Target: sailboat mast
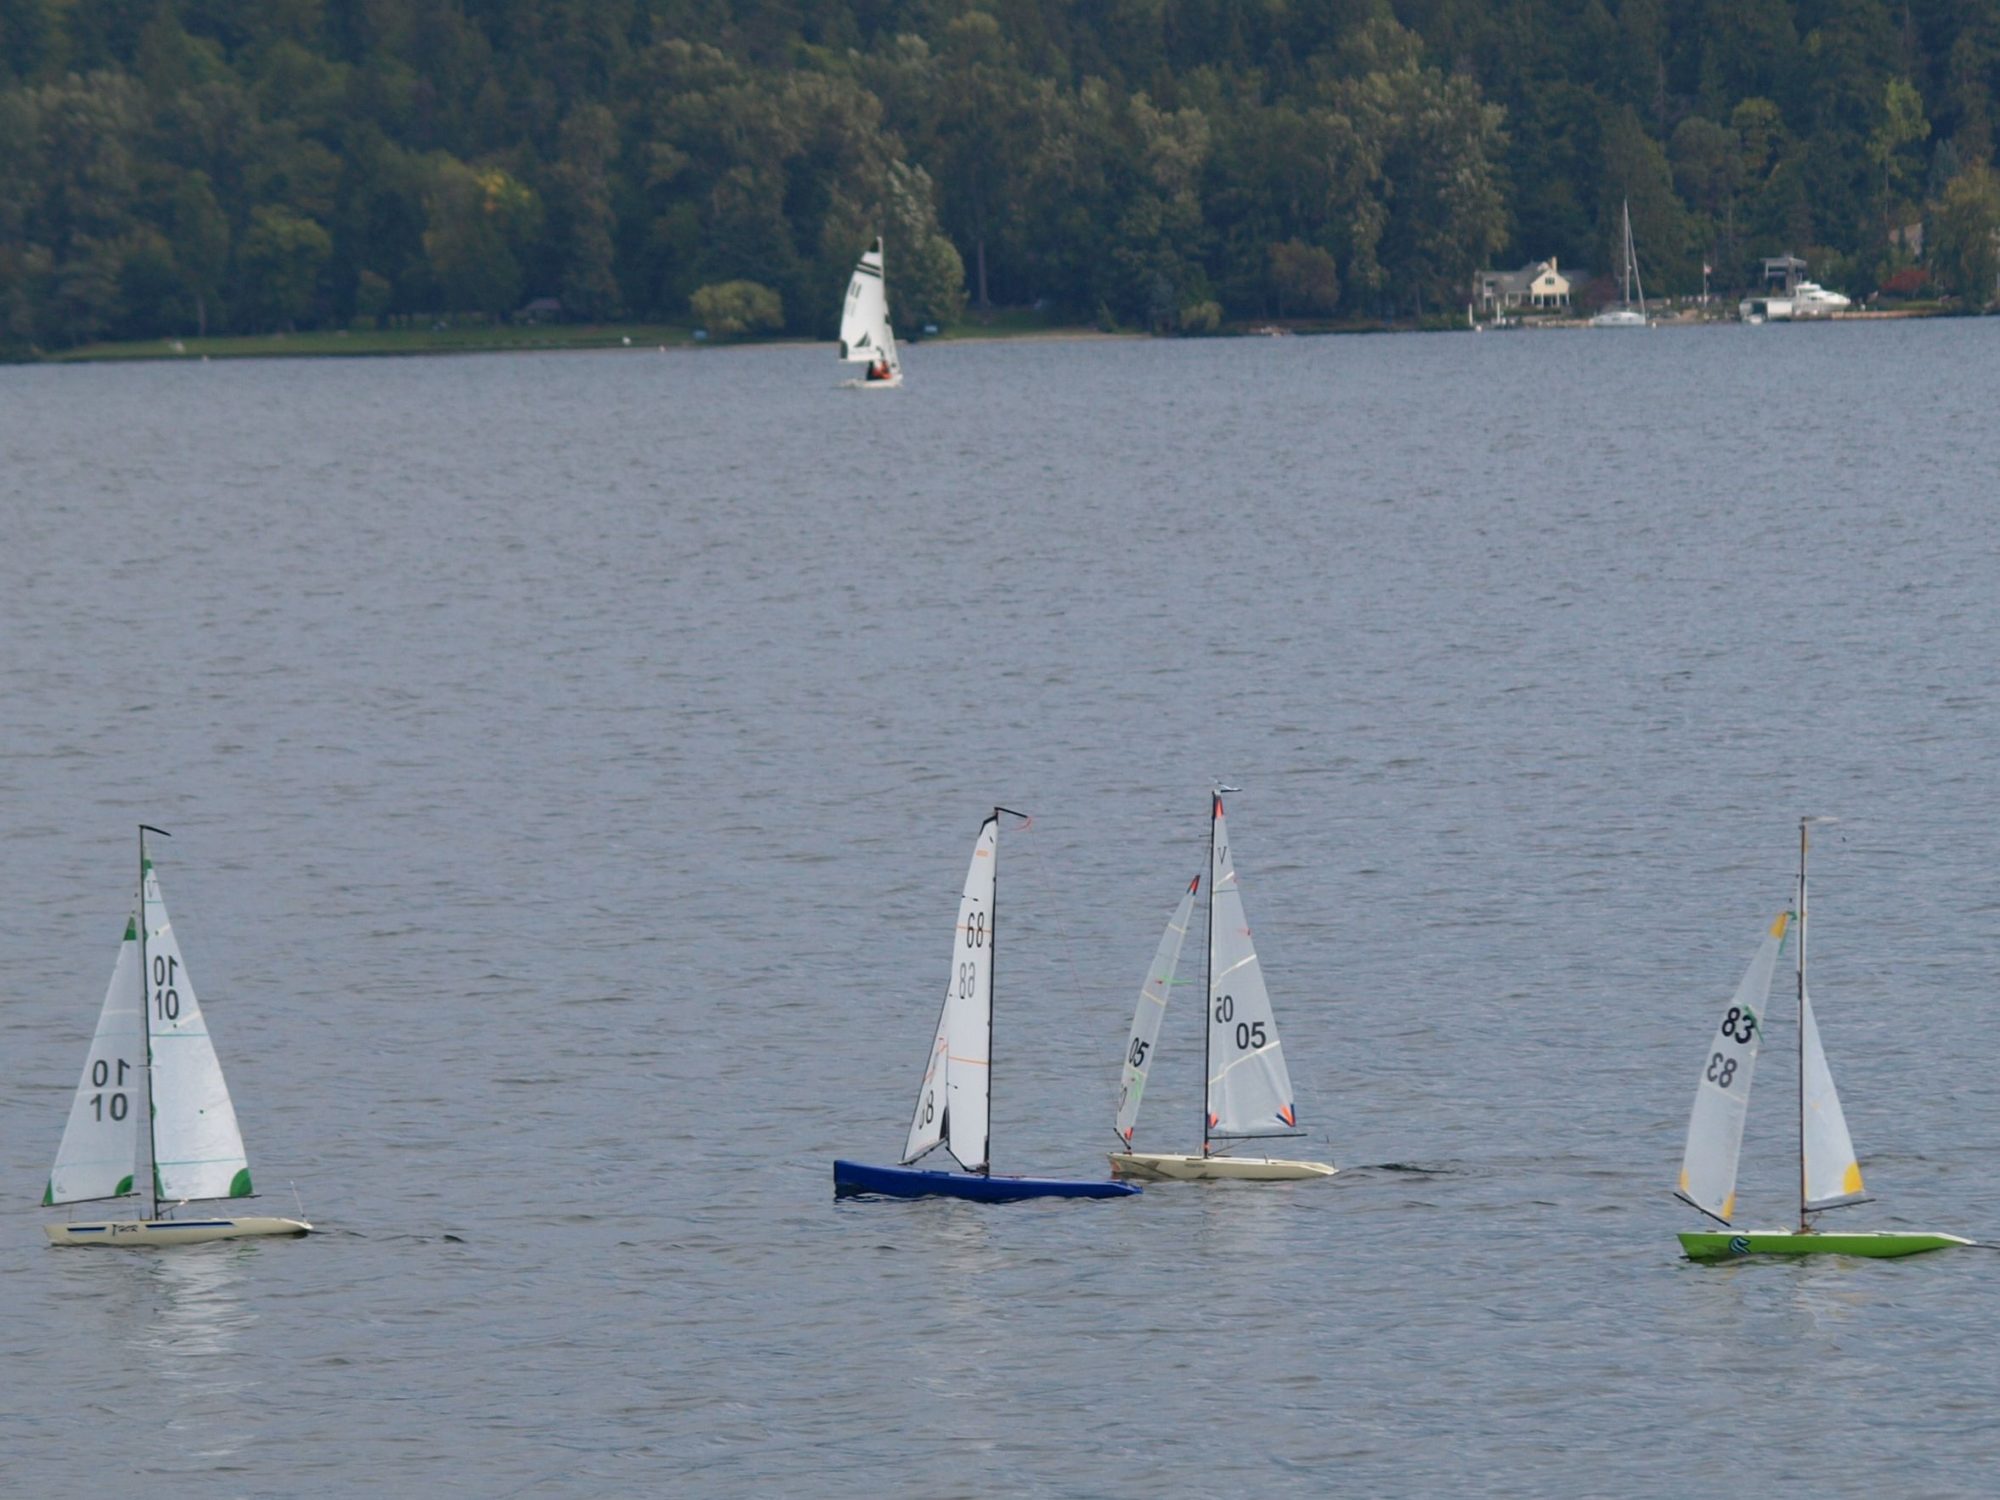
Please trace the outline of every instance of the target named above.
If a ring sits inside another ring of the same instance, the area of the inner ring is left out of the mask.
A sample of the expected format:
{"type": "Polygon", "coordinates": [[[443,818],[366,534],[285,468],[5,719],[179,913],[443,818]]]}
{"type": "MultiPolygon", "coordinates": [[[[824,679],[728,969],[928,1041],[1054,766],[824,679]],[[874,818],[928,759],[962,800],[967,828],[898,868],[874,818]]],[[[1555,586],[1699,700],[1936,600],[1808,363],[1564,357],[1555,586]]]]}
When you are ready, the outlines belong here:
{"type": "Polygon", "coordinates": [[[1210,1109],[1208,1093],[1212,1074],[1212,1050],[1214,991],[1213,946],[1213,905],[1216,882],[1215,873],[1215,831],[1221,793],[1216,789],[1211,796],[1210,856],[1205,938],[1205,970],[1207,975],[1204,1004],[1204,1064],[1202,1078],[1201,1111],[1203,1158],[1209,1155],[1209,1137],[1210,1109]]]}
{"type": "Polygon", "coordinates": [[[998,875],[1000,862],[998,857],[1000,818],[1003,810],[996,805],[993,814],[995,833],[993,861],[993,897],[988,919],[989,970],[987,992],[988,1035],[987,1058],[987,1101],[985,1119],[986,1138],[983,1142],[981,1176],[991,1176],[993,1038],[994,1015],[997,980],[997,937],[998,875]]]}
{"type": "Polygon", "coordinates": [[[140,1000],[139,1015],[145,1070],[146,1092],[147,1166],[152,1208],[151,1219],[159,1219],[159,1179],[154,1128],[154,1094],[153,1061],[150,1045],[149,996],[150,972],[147,951],[147,918],[144,889],[148,868],[145,847],[145,834],[150,831],[169,836],[165,832],[142,824],[139,828],[139,889],[138,908],[140,1000]]]}
{"type": "Polygon", "coordinates": [[[1802,818],[1800,825],[1800,864],[1798,886],[1798,945],[1796,963],[1797,987],[1798,1114],[1799,1132],[1798,1182],[1799,1186],[1799,1233],[1808,1231],[1805,1130],[1805,1057],[1804,1053],[1806,948],[1807,944],[1807,849],[1810,818],[1802,818]]]}

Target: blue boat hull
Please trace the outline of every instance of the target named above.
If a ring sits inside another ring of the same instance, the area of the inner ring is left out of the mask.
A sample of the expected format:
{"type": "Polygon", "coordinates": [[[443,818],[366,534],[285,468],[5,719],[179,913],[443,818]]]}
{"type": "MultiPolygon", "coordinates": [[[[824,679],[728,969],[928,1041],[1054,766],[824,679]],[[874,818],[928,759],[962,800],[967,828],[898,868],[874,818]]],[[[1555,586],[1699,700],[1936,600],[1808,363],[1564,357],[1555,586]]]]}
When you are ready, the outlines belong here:
{"type": "Polygon", "coordinates": [[[1115,1181],[1044,1179],[1024,1177],[993,1177],[899,1167],[884,1167],[836,1159],[833,1170],[836,1197],[867,1195],[902,1198],[938,1196],[993,1203],[1045,1198],[1110,1198],[1130,1196],[1140,1191],[1137,1185],[1115,1181]]]}

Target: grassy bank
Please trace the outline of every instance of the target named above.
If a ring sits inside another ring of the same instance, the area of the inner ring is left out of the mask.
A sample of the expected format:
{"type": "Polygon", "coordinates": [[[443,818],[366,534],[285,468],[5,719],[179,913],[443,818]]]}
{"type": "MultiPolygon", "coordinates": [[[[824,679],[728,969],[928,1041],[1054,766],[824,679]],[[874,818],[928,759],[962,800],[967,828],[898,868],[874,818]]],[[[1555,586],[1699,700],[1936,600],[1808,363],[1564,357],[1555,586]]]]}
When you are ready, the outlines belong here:
{"type": "MultiPolygon", "coordinates": [[[[349,357],[623,348],[671,348],[697,345],[692,327],[648,324],[548,324],[529,326],[478,325],[370,330],[349,329],[246,336],[103,342],[47,353],[24,352],[22,359],[62,363],[204,358],[349,357]]],[[[1022,308],[968,314],[963,322],[906,343],[1090,335],[1098,332],[1089,325],[1062,324],[1035,310],[1022,308]]],[[[786,340],[747,340],[755,344],[786,340]]]]}
{"type": "Polygon", "coordinates": [[[500,326],[486,325],[421,329],[331,330],[287,334],[95,343],[42,356],[52,362],[89,362],[162,359],[381,356],[511,351],[676,346],[692,342],[689,328],[663,325],[566,325],[500,326]]]}

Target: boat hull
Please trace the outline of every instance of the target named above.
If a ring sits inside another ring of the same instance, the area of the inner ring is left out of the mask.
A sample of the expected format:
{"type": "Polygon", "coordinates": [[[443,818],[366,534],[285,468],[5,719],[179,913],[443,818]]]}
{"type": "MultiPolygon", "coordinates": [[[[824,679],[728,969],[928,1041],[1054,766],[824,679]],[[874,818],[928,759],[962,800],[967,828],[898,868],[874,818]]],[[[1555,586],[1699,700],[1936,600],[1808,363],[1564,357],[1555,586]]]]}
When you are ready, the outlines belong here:
{"type": "Polygon", "coordinates": [[[1227,1156],[1202,1156],[1154,1153],[1116,1152],[1108,1156],[1114,1177],[1141,1182],[1222,1180],[1277,1181],[1311,1180],[1334,1176],[1338,1170],[1332,1164],[1297,1160],[1227,1156]]]}
{"type": "Polygon", "coordinates": [[[270,1217],[220,1217],[211,1219],[98,1221],[45,1225],[52,1246],[103,1245],[135,1248],[193,1244],[256,1237],[300,1237],[312,1232],[312,1226],[304,1220],[270,1217]]]}
{"type": "Polygon", "coordinates": [[[1974,1243],[1967,1239],[1950,1234],[1914,1232],[1799,1233],[1795,1231],[1732,1232],[1725,1230],[1681,1232],[1678,1237],[1688,1258],[1700,1261],[1728,1260],[1749,1255],[1786,1255],[1835,1254],[1876,1258],[1892,1258],[1974,1243]]]}
{"type": "Polygon", "coordinates": [[[834,1164],[835,1197],[864,1195],[896,1198],[949,1197],[978,1202],[999,1203],[1044,1198],[1107,1198],[1132,1196],[1141,1190],[1136,1186],[1118,1182],[985,1176],[899,1167],[876,1166],[838,1159],[834,1164]]]}
{"type": "Polygon", "coordinates": [[[904,379],[900,373],[882,380],[851,379],[840,383],[842,389],[863,390],[886,390],[901,389],[904,379]]]}

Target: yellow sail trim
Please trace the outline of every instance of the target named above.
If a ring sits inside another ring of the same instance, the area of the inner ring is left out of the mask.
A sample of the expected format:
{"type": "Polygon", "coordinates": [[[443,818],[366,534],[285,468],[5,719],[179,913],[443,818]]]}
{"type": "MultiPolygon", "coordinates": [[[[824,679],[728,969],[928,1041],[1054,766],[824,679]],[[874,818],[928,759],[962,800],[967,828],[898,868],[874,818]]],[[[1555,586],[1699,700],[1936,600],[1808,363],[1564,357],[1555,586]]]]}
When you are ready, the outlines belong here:
{"type": "Polygon", "coordinates": [[[1786,931],[1791,915],[1789,911],[1779,913],[1770,930],[1770,936],[1782,939],[1786,931]]]}
{"type": "Polygon", "coordinates": [[[1862,1178],[1858,1163],[1850,1163],[1847,1167],[1843,1177],[1842,1188],[1844,1195],[1862,1192],[1862,1178]]]}
{"type": "Polygon", "coordinates": [[[1732,1219],[1734,1215],[1735,1194],[1733,1190],[1723,1203],[1719,1217],[1726,1222],[1732,1219]]]}
{"type": "Polygon", "coordinates": [[[1679,1176],[1679,1188],[1681,1192],[1685,1193],[1689,1191],[1690,1183],[1689,1175],[1687,1169],[1683,1167],[1679,1176]]]}

